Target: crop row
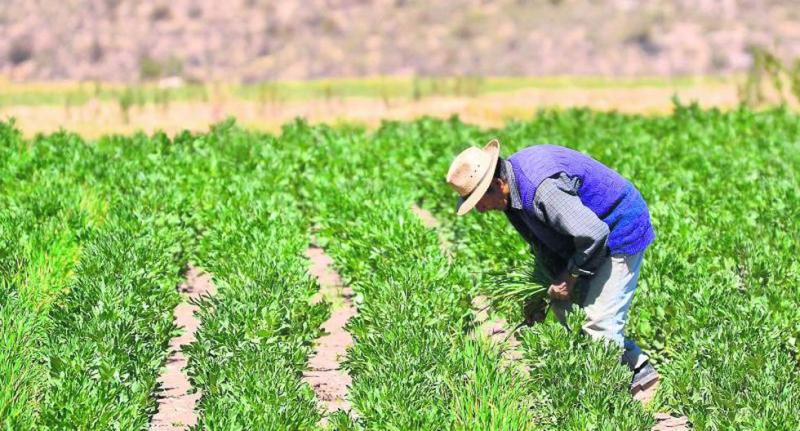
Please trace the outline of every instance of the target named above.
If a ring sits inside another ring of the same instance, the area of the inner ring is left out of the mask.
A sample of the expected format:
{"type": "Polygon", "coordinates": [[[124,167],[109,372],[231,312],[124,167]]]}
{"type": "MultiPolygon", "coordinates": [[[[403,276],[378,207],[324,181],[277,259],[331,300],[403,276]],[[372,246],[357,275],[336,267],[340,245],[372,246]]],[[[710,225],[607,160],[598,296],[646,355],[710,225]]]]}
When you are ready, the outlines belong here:
{"type": "MultiPolygon", "coordinates": [[[[486,224],[474,226],[471,231],[458,230],[460,220],[453,220],[455,197],[442,181],[451,158],[469,143],[479,143],[497,132],[483,132],[454,121],[423,120],[412,124],[397,123],[385,126],[376,134],[375,141],[385,142],[391,154],[413,168],[388,173],[397,187],[413,191],[412,197],[426,205],[433,203],[444,223],[439,229],[439,234],[448,236],[458,265],[463,266],[473,277],[467,291],[470,296],[484,293],[486,284],[492,280],[482,280],[482,274],[496,271],[507,272],[521,265],[526,266],[533,263],[526,246],[505,220],[495,216],[486,224]],[[408,146],[398,147],[390,144],[401,140],[427,142],[423,149],[408,146]],[[469,239],[484,248],[469,248],[464,239],[469,239]]],[[[548,400],[547,410],[540,413],[548,416],[548,424],[557,428],[584,429],[609,426],[619,429],[649,429],[653,422],[652,417],[626,393],[631,374],[619,363],[616,348],[590,342],[578,332],[565,330],[556,324],[535,328],[531,331],[522,331],[524,360],[530,371],[530,379],[525,383],[528,393],[548,400]]],[[[505,304],[500,313],[512,326],[518,322],[521,304],[505,304]]],[[[579,316],[575,316],[571,328],[580,328],[579,316]]]]}
{"type": "MultiPolygon", "coordinates": [[[[538,425],[583,429],[610,425],[623,429],[649,429],[653,419],[626,393],[630,375],[619,363],[616,350],[600,344],[590,343],[578,333],[568,333],[557,327],[550,327],[548,332],[538,332],[529,339],[538,342],[524,344],[525,361],[530,369],[530,378],[524,381],[524,391],[529,399],[545,399],[548,403],[537,407],[536,415],[548,418],[538,425]],[[580,404],[580,409],[571,408],[580,404]]],[[[453,212],[454,195],[442,184],[443,173],[437,170],[444,160],[445,166],[464,143],[482,137],[470,137],[476,130],[455,121],[424,120],[411,124],[385,124],[370,143],[370,147],[381,146],[386,150],[380,153],[385,162],[381,174],[392,190],[402,189],[410,191],[405,200],[441,201],[448,212],[453,212]],[[403,141],[427,143],[422,148],[413,146],[399,146],[394,143],[403,141]],[[441,198],[436,195],[443,191],[441,198]]],[[[495,240],[484,231],[475,231],[476,242],[484,241],[492,251],[491,257],[473,254],[456,242],[454,264],[476,276],[462,284],[461,292],[472,297],[480,292],[480,274],[495,265],[507,271],[511,262],[519,261],[529,265],[532,261],[525,250],[518,251],[521,242],[515,234],[509,234],[502,248],[491,248],[495,240]]],[[[511,314],[511,324],[516,323],[515,316],[511,314]]],[[[506,227],[498,222],[497,227],[506,227]]]]}
{"type": "Polygon", "coordinates": [[[30,405],[40,403],[42,395],[41,387],[46,379],[46,368],[42,365],[40,348],[46,338],[49,325],[48,312],[66,288],[81,243],[86,236],[87,215],[80,207],[82,193],[72,177],[72,167],[55,156],[47,155],[57,152],[56,146],[48,142],[41,142],[28,152],[17,132],[8,124],[0,124],[0,152],[0,232],[0,330],[0,381],[9,383],[0,387],[0,416],[9,427],[18,428],[34,420],[30,405]]]}
{"type": "MultiPolygon", "coordinates": [[[[225,122],[204,135],[110,137],[91,144],[65,132],[24,142],[9,123],[0,123],[0,420],[5,428],[135,429],[145,427],[155,408],[156,378],[166,358],[181,268],[190,260],[213,274],[220,293],[200,302],[203,325],[188,351],[192,384],[204,392],[199,407],[201,429],[312,429],[322,415],[311,390],[299,379],[329,305],[307,302],[318,286],[308,278],[302,254],[313,228],[347,283],[356,290],[359,315],[347,326],[355,341],[345,363],[354,380],[349,397],[360,418],[334,417],[336,428],[401,429],[649,428],[653,419],[624,391],[631,374],[618,363],[617,351],[549,321],[519,332],[530,376],[502,366],[500,351],[475,336],[470,300],[487,286],[486,272],[533,265],[527,247],[500,214],[453,216],[454,196],[442,180],[454,153],[499,136],[505,156],[531,143],[559,143],[588,153],[632,179],[647,200],[658,237],[648,252],[627,330],[651,355],[664,380],[652,408],[687,414],[697,429],[797,429],[800,395],[798,339],[800,335],[798,250],[800,126],[796,115],[784,111],[723,113],[679,106],[672,116],[651,118],[577,110],[541,113],[533,120],[484,131],[452,119],[383,124],[377,132],[291,123],[279,138],[243,132],[225,122]],[[438,232],[427,230],[408,210],[415,201],[434,211],[443,223],[438,232]],[[451,239],[453,259],[441,252],[437,233],[451,239]]],[[[498,309],[511,322],[519,320],[518,303],[498,309]]]]}
{"type": "MultiPolygon", "coordinates": [[[[798,129],[796,115],[781,111],[756,114],[744,109],[726,114],[679,106],[672,117],[650,118],[576,110],[563,113],[543,113],[534,121],[512,124],[501,130],[482,131],[454,121],[421,120],[412,124],[386,123],[373,135],[317,129],[302,139],[315,142],[340,141],[329,153],[347,155],[344,165],[322,162],[342,175],[322,181],[330,185],[329,196],[347,189],[347,195],[329,202],[322,196],[321,224],[333,225],[338,216],[346,219],[330,232],[332,251],[348,245],[335,235],[354,235],[367,228],[379,230],[359,244],[360,258],[337,257],[358,290],[358,277],[371,276],[397,261],[375,260],[389,254],[394,244],[405,244],[407,256],[415,256],[419,249],[398,239],[397,229],[410,236],[400,202],[415,198],[436,210],[455,245],[456,257],[475,275],[479,293],[487,281],[481,275],[489,271],[533,264],[526,247],[499,214],[458,219],[452,216],[453,193],[441,181],[452,156],[469,144],[500,136],[506,154],[532,143],[553,142],[584,150],[632,179],[647,198],[659,238],[649,253],[628,330],[650,352],[664,379],[658,398],[650,408],[688,414],[695,427],[717,429],[744,424],[753,428],[794,428],[797,419],[791,414],[798,404],[797,302],[798,268],[793,250],[800,244],[795,223],[800,209],[796,187],[798,165],[798,129]],[[384,208],[397,219],[377,217],[376,208],[384,208]]],[[[614,352],[602,351],[576,334],[568,334],[552,321],[521,333],[533,384],[552,402],[553,418],[559,426],[581,428],[608,424],[627,429],[648,427],[651,422],[623,390],[629,375],[616,364],[614,352]]],[[[518,319],[518,304],[509,304],[507,318],[518,319]]],[[[356,357],[362,344],[354,322],[357,343],[350,357],[356,357]]]]}

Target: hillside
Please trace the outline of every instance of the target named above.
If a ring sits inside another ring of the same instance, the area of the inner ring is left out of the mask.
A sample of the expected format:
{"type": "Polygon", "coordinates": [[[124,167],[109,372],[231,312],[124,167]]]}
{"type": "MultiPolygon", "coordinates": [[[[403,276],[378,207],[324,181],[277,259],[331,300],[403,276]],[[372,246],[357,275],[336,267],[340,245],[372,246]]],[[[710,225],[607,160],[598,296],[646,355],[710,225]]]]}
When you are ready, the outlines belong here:
{"type": "Polygon", "coordinates": [[[419,0],[236,0],[221,2],[210,0],[40,0],[3,0],[0,10],[0,73],[15,79],[94,79],[129,81],[176,74],[195,80],[232,79],[247,81],[266,79],[300,79],[337,76],[396,75],[549,75],[558,74],[638,76],[725,73],[741,71],[749,65],[748,47],[754,44],[770,47],[786,57],[800,56],[800,10],[788,0],[684,0],[673,2],[615,0],[606,2],[582,0],[456,0],[432,3],[419,0]]]}

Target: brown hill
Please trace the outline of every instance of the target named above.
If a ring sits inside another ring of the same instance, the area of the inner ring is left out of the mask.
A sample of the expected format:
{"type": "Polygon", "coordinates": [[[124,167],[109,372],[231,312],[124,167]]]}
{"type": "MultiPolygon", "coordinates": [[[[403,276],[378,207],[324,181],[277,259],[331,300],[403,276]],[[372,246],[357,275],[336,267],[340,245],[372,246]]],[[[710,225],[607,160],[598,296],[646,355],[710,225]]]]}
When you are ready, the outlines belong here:
{"type": "Polygon", "coordinates": [[[754,43],[776,50],[786,58],[800,56],[800,10],[792,0],[682,0],[673,2],[625,0],[601,1],[577,0],[452,0],[440,3],[417,0],[233,0],[227,1],[203,0],[2,0],[0,6],[0,72],[14,79],[96,79],[126,81],[175,75],[193,79],[259,80],[376,75],[542,75],[565,74],[596,75],[667,75],[725,73],[743,70],[751,63],[747,48],[754,43]]]}

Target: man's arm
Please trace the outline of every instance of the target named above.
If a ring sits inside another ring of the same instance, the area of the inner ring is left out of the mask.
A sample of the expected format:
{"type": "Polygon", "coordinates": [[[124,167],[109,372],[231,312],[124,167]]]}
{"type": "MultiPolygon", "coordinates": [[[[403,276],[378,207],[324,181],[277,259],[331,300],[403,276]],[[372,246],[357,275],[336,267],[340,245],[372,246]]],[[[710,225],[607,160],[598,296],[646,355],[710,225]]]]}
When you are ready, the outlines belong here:
{"type": "MultiPolygon", "coordinates": [[[[568,261],[565,271],[553,284],[554,290],[567,291],[567,297],[578,276],[591,276],[607,253],[607,243],[609,232],[608,226],[592,211],[581,202],[577,192],[580,185],[578,178],[572,178],[563,173],[558,177],[546,179],[540,184],[534,197],[534,210],[535,216],[558,232],[573,238],[575,251],[568,261]]],[[[556,292],[559,299],[567,299],[556,292]]]]}

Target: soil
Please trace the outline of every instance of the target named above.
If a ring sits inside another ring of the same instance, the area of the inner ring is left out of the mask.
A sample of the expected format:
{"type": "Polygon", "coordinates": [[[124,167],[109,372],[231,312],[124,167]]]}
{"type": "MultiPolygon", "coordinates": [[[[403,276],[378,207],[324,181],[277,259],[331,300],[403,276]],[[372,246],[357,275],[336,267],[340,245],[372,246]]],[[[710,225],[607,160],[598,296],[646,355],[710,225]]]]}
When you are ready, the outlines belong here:
{"type": "Polygon", "coordinates": [[[433,229],[438,228],[439,224],[438,220],[427,210],[420,207],[416,204],[413,204],[411,208],[412,212],[419,218],[426,227],[433,229]]]}
{"type": "MultiPolygon", "coordinates": [[[[657,422],[657,424],[651,429],[654,431],[682,431],[691,429],[691,424],[686,416],[674,416],[667,413],[657,412],[654,416],[657,422]]],[[[659,382],[643,391],[640,391],[634,395],[634,399],[646,405],[655,397],[659,386],[659,382]]]]}
{"type": "Polygon", "coordinates": [[[181,350],[182,346],[195,341],[195,334],[201,322],[195,315],[198,307],[190,303],[190,299],[196,299],[205,295],[213,295],[216,291],[210,276],[190,264],[186,277],[186,281],[178,287],[184,298],[174,311],[174,324],[184,330],[182,334],[171,339],[169,344],[170,352],[165,369],[158,380],[161,388],[158,401],[157,412],[152,418],[150,424],[149,430],[184,430],[197,424],[196,404],[202,394],[199,390],[190,394],[191,384],[184,370],[187,364],[187,359],[181,350]]]}
{"type": "Polygon", "coordinates": [[[644,404],[648,404],[654,398],[659,386],[659,382],[656,383],[644,390],[640,390],[634,394],[634,398],[638,401],[644,404]]]}
{"type": "MultiPolygon", "coordinates": [[[[342,285],[340,276],[331,268],[332,260],[322,249],[313,245],[305,251],[310,263],[309,273],[317,279],[321,287],[319,294],[312,299],[316,302],[324,298],[333,304],[333,309],[330,317],[322,326],[325,334],[316,341],[314,355],[309,359],[308,370],[304,373],[303,380],[311,386],[329,414],[341,410],[353,414],[352,407],[347,399],[348,388],[352,383],[352,378],[341,366],[342,359],[346,356],[347,348],[353,344],[352,337],[344,328],[349,319],[358,313],[352,299],[354,294],[351,288],[342,285]]],[[[324,416],[321,425],[326,424],[327,420],[324,416]]]]}
{"type": "Polygon", "coordinates": [[[529,368],[522,360],[523,355],[519,347],[520,344],[515,335],[509,336],[509,332],[513,329],[505,319],[490,319],[489,314],[488,299],[484,296],[478,296],[474,298],[472,303],[473,309],[476,313],[476,321],[479,326],[478,333],[501,347],[502,351],[502,356],[506,363],[513,366],[524,374],[529,374],[529,368]]]}
{"type": "Polygon", "coordinates": [[[658,422],[652,429],[652,431],[682,431],[691,429],[691,425],[686,416],[676,417],[666,413],[656,413],[655,417],[658,422]]]}

